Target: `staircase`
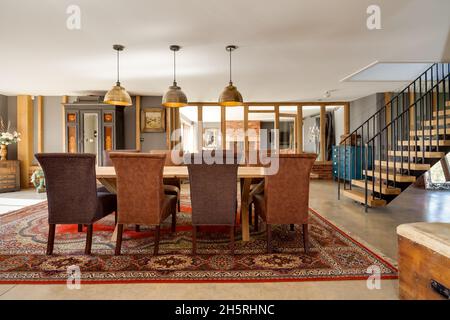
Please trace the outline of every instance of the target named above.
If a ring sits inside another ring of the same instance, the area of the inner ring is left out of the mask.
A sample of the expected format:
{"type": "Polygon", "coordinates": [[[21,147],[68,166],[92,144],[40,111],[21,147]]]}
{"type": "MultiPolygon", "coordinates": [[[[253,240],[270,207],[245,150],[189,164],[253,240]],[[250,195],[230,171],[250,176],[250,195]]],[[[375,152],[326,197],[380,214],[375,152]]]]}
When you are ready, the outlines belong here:
{"type": "Polygon", "coordinates": [[[395,96],[340,143],[340,148],[346,148],[351,145],[357,147],[353,157],[359,157],[362,164],[362,180],[349,179],[349,172],[357,169],[348,167],[350,162],[346,152],[338,152],[338,168],[344,167],[344,172],[338,172],[338,200],[342,195],[364,205],[366,212],[369,207],[376,207],[385,206],[445,156],[450,150],[450,64],[434,63],[416,79],[395,96]]]}

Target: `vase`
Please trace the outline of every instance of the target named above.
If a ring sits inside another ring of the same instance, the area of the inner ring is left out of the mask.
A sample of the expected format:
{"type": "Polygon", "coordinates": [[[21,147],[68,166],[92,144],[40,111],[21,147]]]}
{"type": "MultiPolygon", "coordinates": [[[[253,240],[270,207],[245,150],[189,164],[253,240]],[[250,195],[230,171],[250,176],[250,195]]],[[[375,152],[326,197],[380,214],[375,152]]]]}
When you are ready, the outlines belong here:
{"type": "Polygon", "coordinates": [[[0,161],[4,161],[7,160],[7,146],[3,144],[1,146],[0,153],[0,157],[1,155],[0,161]]]}

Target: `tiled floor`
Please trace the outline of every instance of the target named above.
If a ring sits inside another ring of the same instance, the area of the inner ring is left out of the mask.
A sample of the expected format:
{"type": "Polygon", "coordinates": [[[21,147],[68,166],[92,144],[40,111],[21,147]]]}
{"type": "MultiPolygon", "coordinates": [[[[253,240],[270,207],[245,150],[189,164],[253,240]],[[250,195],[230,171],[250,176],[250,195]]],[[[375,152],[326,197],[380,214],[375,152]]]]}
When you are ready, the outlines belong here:
{"type": "MultiPolygon", "coordinates": [[[[64,285],[0,285],[0,299],[212,299],[366,299],[397,299],[398,280],[383,280],[380,290],[368,290],[365,281],[303,282],[280,283],[174,284],[82,285],[80,290],[70,290],[64,285]]],[[[336,184],[329,181],[312,181],[310,206],[315,210],[354,237],[395,261],[397,256],[396,226],[403,223],[422,221],[437,221],[450,222],[450,192],[437,191],[429,192],[413,188],[407,190],[386,208],[372,209],[366,214],[362,206],[344,198],[338,202],[336,195],[336,184]]],[[[10,194],[6,198],[11,204],[11,199],[18,199],[17,207],[23,205],[23,200],[29,196],[32,202],[42,199],[43,195],[37,195],[29,191],[10,194]]],[[[0,195],[0,208],[3,203],[0,195]]]]}

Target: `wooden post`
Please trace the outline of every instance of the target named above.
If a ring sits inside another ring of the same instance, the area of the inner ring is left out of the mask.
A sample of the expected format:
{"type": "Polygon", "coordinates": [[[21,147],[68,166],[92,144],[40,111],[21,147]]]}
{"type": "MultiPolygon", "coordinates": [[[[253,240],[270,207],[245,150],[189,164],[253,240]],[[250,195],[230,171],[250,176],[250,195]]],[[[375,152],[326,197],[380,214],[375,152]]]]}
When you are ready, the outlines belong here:
{"type": "Polygon", "coordinates": [[[18,144],[18,160],[20,161],[21,181],[21,188],[27,188],[29,181],[29,169],[32,163],[34,157],[33,152],[34,138],[33,134],[34,130],[33,101],[30,95],[19,95],[17,98],[17,131],[21,133],[21,140],[18,144]]]}
{"type": "Polygon", "coordinates": [[[221,144],[222,150],[225,150],[226,148],[226,108],[225,106],[221,106],[221,133],[222,137],[221,140],[221,144]]]}
{"type": "Polygon", "coordinates": [[[43,97],[38,95],[37,100],[37,152],[41,154],[44,150],[43,137],[43,97]]]}
{"type": "Polygon", "coordinates": [[[302,153],[303,151],[303,112],[302,105],[298,105],[297,108],[297,153],[302,153]]]}
{"type": "Polygon", "coordinates": [[[279,132],[280,128],[280,118],[279,105],[275,105],[274,108],[275,113],[275,117],[274,128],[276,129],[275,132],[275,149],[278,153],[280,150],[279,151],[280,140],[280,136],[279,132]]]}
{"type": "MultiPolygon", "coordinates": [[[[344,104],[344,135],[346,136],[350,134],[350,102],[349,104],[348,102],[344,104]]],[[[340,137],[336,137],[339,138],[340,140],[340,137]]]]}
{"type": "Polygon", "coordinates": [[[66,152],[66,128],[65,109],[64,104],[68,103],[68,96],[64,95],[66,96],[62,96],[61,101],[61,112],[62,124],[61,122],[62,130],[62,135],[61,133],[62,139],[62,151],[65,152],[66,152]]]}
{"type": "Polygon", "coordinates": [[[244,151],[245,155],[246,163],[248,163],[249,155],[249,148],[248,129],[248,112],[249,108],[248,105],[244,105],[244,151]]]}
{"type": "Polygon", "coordinates": [[[198,122],[198,127],[197,146],[198,152],[201,152],[203,149],[203,107],[204,106],[200,105],[196,108],[198,108],[197,116],[198,122]]]}
{"type": "Polygon", "coordinates": [[[326,122],[326,109],[325,105],[321,105],[320,108],[320,161],[325,162],[326,160],[325,154],[326,150],[326,138],[325,134],[326,128],[325,130],[326,122]]]}
{"type": "Polygon", "coordinates": [[[135,123],[135,149],[140,150],[141,150],[140,131],[140,123],[141,103],[141,96],[136,96],[135,99],[136,108],[135,123]]]}

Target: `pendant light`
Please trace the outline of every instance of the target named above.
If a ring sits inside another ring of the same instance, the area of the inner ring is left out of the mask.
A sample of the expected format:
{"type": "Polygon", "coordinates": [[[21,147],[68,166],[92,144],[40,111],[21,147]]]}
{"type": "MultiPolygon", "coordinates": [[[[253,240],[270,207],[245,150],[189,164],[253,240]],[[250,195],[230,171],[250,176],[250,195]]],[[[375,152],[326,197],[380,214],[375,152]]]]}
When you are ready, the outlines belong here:
{"type": "Polygon", "coordinates": [[[236,50],[238,48],[234,45],[230,45],[226,47],[226,49],[229,53],[229,73],[230,77],[229,84],[224,90],[221,94],[219,98],[219,104],[222,106],[240,106],[243,104],[243,100],[242,96],[235,86],[233,84],[232,79],[231,56],[232,51],[236,50]]]}
{"type": "Polygon", "coordinates": [[[119,76],[119,55],[120,51],[123,51],[125,47],[123,45],[119,45],[115,44],[117,45],[113,45],[113,49],[117,51],[117,80],[116,85],[111,88],[106,94],[104,98],[104,102],[108,104],[114,105],[125,106],[131,106],[132,102],[131,98],[125,88],[120,85],[119,76]]]}
{"type": "Polygon", "coordinates": [[[173,70],[174,74],[173,85],[169,87],[169,89],[164,95],[162,101],[162,105],[166,107],[182,107],[187,105],[187,97],[181,89],[177,84],[176,79],[176,52],[180,50],[180,46],[176,45],[171,45],[169,50],[173,51],[173,70]]]}

